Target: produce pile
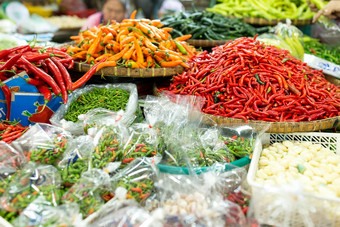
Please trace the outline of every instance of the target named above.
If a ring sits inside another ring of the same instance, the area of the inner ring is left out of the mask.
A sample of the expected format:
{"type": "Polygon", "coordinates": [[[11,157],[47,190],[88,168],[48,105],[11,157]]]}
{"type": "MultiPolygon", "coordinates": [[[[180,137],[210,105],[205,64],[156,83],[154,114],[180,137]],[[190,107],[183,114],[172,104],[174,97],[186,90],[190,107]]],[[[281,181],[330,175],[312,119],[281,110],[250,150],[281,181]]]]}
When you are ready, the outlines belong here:
{"type": "Polygon", "coordinates": [[[204,113],[225,117],[236,118],[246,120],[281,121],[311,121],[339,116],[340,104],[339,88],[327,81],[321,71],[315,70],[290,55],[288,51],[271,46],[267,46],[253,38],[240,38],[229,42],[225,45],[214,48],[211,54],[204,52],[191,59],[191,68],[180,75],[174,77],[168,90],[176,94],[203,96],[206,100],[202,109],[204,113]]]}
{"type": "Polygon", "coordinates": [[[191,35],[182,36],[174,40],[169,33],[173,28],[164,27],[159,20],[135,19],[133,14],[130,19],[126,19],[119,23],[113,22],[105,26],[101,25],[79,33],[79,35],[71,38],[75,41],[76,45],[69,46],[67,52],[75,60],[93,64],[105,59],[107,60],[98,66],[97,71],[103,67],[111,66],[112,67],[117,66],[135,68],[175,67],[180,65],[186,68],[189,66],[185,63],[196,53],[196,49],[183,42],[191,37],[191,35]]]}
{"type": "MultiPolygon", "coordinates": [[[[64,103],[66,104],[68,97],[68,93],[72,91],[72,81],[67,69],[73,68],[73,59],[66,53],[66,49],[46,48],[34,47],[33,49],[29,44],[0,51],[0,60],[3,64],[0,67],[0,80],[4,81],[13,76],[23,71],[27,72],[30,77],[31,78],[25,79],[27,83],[31,84],[37,87],[38,91],[43,94],[46,103],[50,101],[52,97],[50,87],[55,95],[62,95],[64,103]]],[[[8,112],[10,109],[10,91],[6,84],[0,84],[5,95],[7,102],[8,112]]],[[[9,117],[9,113],[7,113],[7,117],[9,117]]]]}
{"type": "Polygon", "coordinates": [[[112,89],[98,88],[94,88],[94,90],[87,93],[81,95],[75,100],[71,104],[64,117],[65,120],[75,122],[79,121],[78,116],[82,114],[86,114],[90,110],[96,108],[105,108],[114,111],[125,110],[128,101],[130,96],[128,92],[122,89],[112,89]]]}
{"type": "Polygon", "coordinates": [[[174,29],[169,33],[174,37],[180,37],[186,34],[192,34],[192,39],[213,40],[227,40],[234,39],[240,37],[252,37],[259,33],[264,32],[269,29],[266,27],[258,29],[252,26],[239,20],[239,19],[225,17],[219,14],[203,11],[196,11],[192,13],[186,12],[181,12],[177,14],[165,16],[161,20],[164,25],[174,29]]]}
{"type": "Polygon", "coordinates": [[[25,126],[20,125],[20,123],[15,121],[6,121],[2,120],[0,124],[0,141],[2,141],[10,144],[12,141],[18,138],[24,134],[27,131],[28,127],[23,127],[25,126]]]}
{"type": "Polygon", "coordinates": [[[335,48],[337,47],[332,48],[326,44],[320,43],[318,40],[306,37],[304,37],[304,49],[306,53],[311,54],[326,60],[334,63],[338,65],[340,65],[340,47],[335,48]]]}
{"type": "MultiPolygon", "coordinates": [[[[233,16],[242,18],[245,17],[264,18],[268,20],[277,19],[312,19],[314,15],[309,6],[307,0],[288,1],[264,0],[258,0],[260,1],[252,0],[222,0],[212,8],[207,8],[208,11],[217,13],[221,14],[225,16],[233,16]]],[[[310,0],[309,2],[315,4],[318,9],[322,9],[325,5],[324,1],[316,0],[310,0]]]]}

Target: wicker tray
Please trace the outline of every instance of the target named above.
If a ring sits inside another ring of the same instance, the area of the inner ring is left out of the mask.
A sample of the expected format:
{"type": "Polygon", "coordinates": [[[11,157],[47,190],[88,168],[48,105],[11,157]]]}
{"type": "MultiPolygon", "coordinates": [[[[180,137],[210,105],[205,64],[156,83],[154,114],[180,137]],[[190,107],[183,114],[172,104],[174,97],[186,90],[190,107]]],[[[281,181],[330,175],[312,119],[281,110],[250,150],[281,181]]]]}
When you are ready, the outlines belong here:
{"type": "MultiPolygon", "coordinates": [[[[181,73],[184,71],[184,67],[180,66],[176,66],[178,67],[168,68],[160,68],[138,69],[140,68],[134,69],[122,67],[107,67],[103,68],[94,74],[97,75],[106,76],[127,77],[143,78],[158,77],[163,77],[176,75],[177,73],[181,73]]],[[[73,70],[75,70],[81,72],[85,72],[89,71],[92,66],[89,64],[84,64],[76,62],[74,64],[73,70]]]]}
{"type": "Polygon", "coordinates": [[[226,44],[227,41],[228,43],[228,40],[198,40],[190,39],[186,41],[188,42],[186,43],[188,43],[196,47],[213,47],[226,44]]]}
{"type": "MultiPolygon", "coordinates": [[[[277,19],[269,20],[262,18],[257,18],[247,17],[242,19],[245,22],[249,24],[258,25],[265,25],[263,26],[270,25],[276,25],[280,22],[286,23],[286,19],[277,19]]],[[[312,19],[303,20],[297,19],[291,19],[292,24],[295,25],[300,26],[304,25],[308,25],[312,23],[312,19]]]]}
{"type": "MultiPolygon", "coordinates": [[[[247,123],[253,127],[260,128],[265,127],[269,124],[269,128],[265,131],[268,133],[281,133],[304,132],[310,132],[324,130],[333,128],[337,126],[340,122],[340,116],[334,117],[326,119],[304,122],[273,122],[259,121],[249,120],[247,123]]],[[[217,124],[219,125],[230,126],[243,124],[246,122],[241,119],[222,117],[203,113],[203,117],[202,122],[206,124],[211,125],[217,124]]],[[[154,83],[153,92],[156,97],[160,94],[156,85],[154,83]]]]}

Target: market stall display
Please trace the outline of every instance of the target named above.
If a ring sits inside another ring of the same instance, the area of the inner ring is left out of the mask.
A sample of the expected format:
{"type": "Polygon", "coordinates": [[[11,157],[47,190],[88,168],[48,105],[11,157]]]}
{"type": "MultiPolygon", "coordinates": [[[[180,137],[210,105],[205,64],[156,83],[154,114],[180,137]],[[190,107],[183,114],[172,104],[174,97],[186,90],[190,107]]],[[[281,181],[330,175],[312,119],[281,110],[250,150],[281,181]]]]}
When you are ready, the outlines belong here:
{"type": "Polygon", "coordinates": [[[28,127],[24,127],[20,125],[20,122],[18,122],[2,121],[0,124],[0,140],[7,143],[10,143],[21,136],[27,131],[28,127]]]}
{"type": "Polygon", "coordinates": [[[340,65],[340,48],[338,47],[332,47],[326,44],[321,43],[316,39],[314,39],[306,36],[303,38],[304,44],[304,49],[305,53],[311,54],[326,60],[334,63],[338,65],[340,65]]]}
{"type": "MultiPolygon", "coordinates": [[[[96,70],[97,71],[104,67],[117,67],[112,69],[111,75],[125,75],[126,70],[120,71],[120,68],[127,68],[138,69],[141,75],[143,71],[152,72],[149,68],[171,68],[178,66],[188,68],[187,62],[194,54],[196,50],[184,41],[192,35],[179,37],[174,40],[169,33],[172,29],[170,28],[162,28],[163,26],[159,20],[155,20],[151,21],[146,19],[137,20],[132,17],[132,19],[126,19],[119,23],[113,22],[105,27],[101,25],[82,32],[77,36],[72,38],[76,44],[68,47],[68,52],[74,60],[94,64],[103,59],[107,60],[101,63],[96,70]]],[[[160,75],[167,75],[165,69],[160,75]]]]}
{"type": "Polygon", "coordinates": [[[77,16],[71,16],[63,15],[61,16],[54,16],[46,18],[45,19],[47,22],[56,26],[61,30],[79,29],[85,24],[86,20],[87,19],[81,18],[80,18],[77,16]]]}

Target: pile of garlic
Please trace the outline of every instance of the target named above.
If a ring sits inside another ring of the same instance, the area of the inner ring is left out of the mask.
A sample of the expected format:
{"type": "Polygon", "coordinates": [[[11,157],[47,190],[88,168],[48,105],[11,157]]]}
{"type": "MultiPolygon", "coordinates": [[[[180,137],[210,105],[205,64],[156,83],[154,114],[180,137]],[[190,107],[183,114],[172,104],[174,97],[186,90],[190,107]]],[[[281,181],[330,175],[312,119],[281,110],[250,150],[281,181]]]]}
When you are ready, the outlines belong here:
{"type": "Polygon", "coordinates": [[[259,166],[256,175],[255,181],[262,184],[273,184],[280,185],[287,184],[295,180],[301,182],[306,192],[313,192],[322,195],[340,197],[340,155],[337,155],[332,151],[323,147],[319,144],[313,144],[309,142],[297,142],[285,141],[281,143],[275,143],[270,146],[263,149],[259,162],[259,166]]]}

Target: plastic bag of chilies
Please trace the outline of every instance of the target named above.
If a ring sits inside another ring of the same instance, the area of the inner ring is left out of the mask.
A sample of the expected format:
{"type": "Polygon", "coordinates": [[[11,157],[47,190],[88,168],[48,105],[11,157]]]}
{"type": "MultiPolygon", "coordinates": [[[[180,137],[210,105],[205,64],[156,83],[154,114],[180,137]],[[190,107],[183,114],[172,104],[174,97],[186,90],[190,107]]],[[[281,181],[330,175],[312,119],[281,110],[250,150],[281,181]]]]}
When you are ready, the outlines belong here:
{"type": "Polygon", "coordinates": [[[59,190],[61,181],[60,176],[56,168],[50,165],[43,165],[30,162],[21,170],[19,170],[11,180],[4,193],[0,199],[2,209],[1,210],[0,215],[8,221],[12,221],[15,217],[33,201],[40,196],[43,196],[51,205],[56,206],[59,204],[60,194],[59,196],[60,191],[59,190]]]}

